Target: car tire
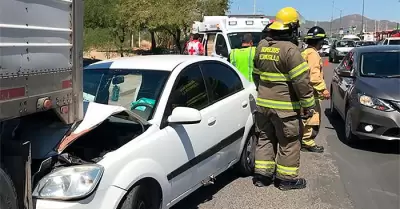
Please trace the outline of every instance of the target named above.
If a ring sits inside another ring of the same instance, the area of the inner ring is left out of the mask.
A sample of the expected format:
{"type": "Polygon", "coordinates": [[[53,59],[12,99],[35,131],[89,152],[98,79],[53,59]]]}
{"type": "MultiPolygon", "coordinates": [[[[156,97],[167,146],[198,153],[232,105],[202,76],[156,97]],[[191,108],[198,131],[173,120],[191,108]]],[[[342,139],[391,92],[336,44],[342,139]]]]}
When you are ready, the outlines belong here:
{"type": "Polygon", "coordinates": [[[329,53],[329,59],[328,57],[329,61],[330,62],[332,63],[333,61],[333,59],[329,53]]]}
{"type": "Polygon", "coordinates": [[[118,208],[120,209],[160,209],[161,207],[162,198],[161,197],[161,193],[154,189],[155,188],[147,183],[142,182],[134,186],[129,192],[126,196],[121,205],[122,206],[118,208]]]}
{"type": "Polygon", "coordinates": [[[329,113],[331,117],[332,118],[334,119],[339,118],[339,114],[336,108],[335,107],[333,98],[333,94],[332,87],[330,91],[331,93],[330,104],[330,108],[329,113]]]}
{"type": "Polygon", "coordinates": [[[356,135],[353,134],[352,129],[353,131],[351,120],[352,120],[351,116],[352,118],[350,111],[351,113],[350,109],[348,109],[346,110],[345,123],[345,143],[349,145],[350,145],[354,144],[357,139],[358,139],[356,135]]]}
{"type": "Polygon", "coordinates": [[[252,130],[249,134],[249,135],[248,139],[247,139],[241,154],[239,162],[236,164],[236,168],[239,174],[240,175],[246,177],[252,175],[254,171],[255,163],[255,153],[258,139],[254,131],[252,130]]]}
{"type": "Polygon", "coordinates": [[[18,204],[17,197],[13,183],[4,170],[0,168],[0,209],[18,209],[18,204]]]}

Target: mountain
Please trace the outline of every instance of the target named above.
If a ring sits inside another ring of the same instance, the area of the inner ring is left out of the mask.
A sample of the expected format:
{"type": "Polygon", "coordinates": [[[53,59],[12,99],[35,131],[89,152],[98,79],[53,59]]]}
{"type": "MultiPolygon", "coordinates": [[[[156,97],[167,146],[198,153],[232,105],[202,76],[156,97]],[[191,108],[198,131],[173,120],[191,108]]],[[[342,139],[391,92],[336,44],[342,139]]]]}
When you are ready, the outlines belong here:
{"type": "MultiPolygon", "coordinates": [[[[361,28],[362,16],[358,14],[353,14],[351,15],[343,16],[340,21],[340,18],[334,19],[332,23],[332,32],[334,33],[338,33],[339,29],[342,25],[345,31],[348,30],[349,27],[356,26],[356,32],[360,32],[361,28]]],[[[321,27],[325,29],[325,30],[329,35],[330,31],[330,21],[313,21],[307,20],[306,23],[301,26],[302,30],[302,31],[306,31],[307,29],[312,27],[316,24],[321,27]]],[[[382,30],[386,30],[386,24],[388,30],[392,30],[397,27],[397,23],[386,20],[376,20],[376,29],[377,31],[382,30]]],[[[367,32],[371,32],[375,31],[375,20],[364,16],[364,24],[367,32]]],[[[270,19],[274,19],[274,17],[269,17],[270,19]]]]}

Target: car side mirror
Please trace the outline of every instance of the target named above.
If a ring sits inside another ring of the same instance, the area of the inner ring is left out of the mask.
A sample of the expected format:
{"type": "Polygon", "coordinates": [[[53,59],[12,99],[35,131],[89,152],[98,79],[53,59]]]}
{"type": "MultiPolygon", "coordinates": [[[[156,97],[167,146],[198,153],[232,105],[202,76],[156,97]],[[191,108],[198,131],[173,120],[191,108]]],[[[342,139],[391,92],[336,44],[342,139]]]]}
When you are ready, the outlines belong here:
{"type": "Polygon", "coordinates": [[[119,84],[124,83],[124,76],[115,76],[112,80],[112,84],[115,85],[119,84]]]}
{"type": "Polygon", "coordinates": [[[340,70],[336,72],[338,73],[338,75],[342,77],[355,77],[353,71],[351,70],[340,70]]]}
{"type": "Polygon", "coordinates": [[[173,109],[172,113],[168,118],[168,123],[181,124],[193,124],[200,123],[202,119],[201,112],[193,108],[185,107],[177,107],[173,109]]]}

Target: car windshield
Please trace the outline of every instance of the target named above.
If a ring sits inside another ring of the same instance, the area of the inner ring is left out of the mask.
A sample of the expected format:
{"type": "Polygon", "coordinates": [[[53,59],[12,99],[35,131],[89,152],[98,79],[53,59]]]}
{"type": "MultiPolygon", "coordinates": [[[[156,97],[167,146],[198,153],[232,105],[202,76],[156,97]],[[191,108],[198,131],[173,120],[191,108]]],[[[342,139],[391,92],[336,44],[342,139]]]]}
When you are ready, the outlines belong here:
{"type": "Polygon", "coordinates": [[[242,48],[242,42],[244,35],[249,33],[252,35],[253,41],[253,46],[257,46],[258,44],[261,40],[263,35],[262,32],[239,32],[237,33],[229,33],[228,36],[229,41],[232,49],[242,48]]]}
{"type": "Polygon", "coordinates": [[[362,54],[361,59],[361,75],[366,76],[380,77],[395,76],[399,76],[400,74],[400,51],[395,51],[397,52],[371,52],[362,54]]]}
{"type": "Polygon", "coordinates": [[[347,40],[349,41],[340,41],[337,43],[337,47],[355,47],[355,42],[353,41],[347,40]]]}
{"type": "Polygon", "coordinates": [[[389,45],[400,45],[400,39],[398,40],[391,40],[389,41],[389,45]]]}
{"type": "Polygon", "coordinates": [[[326,40],[324,40],[323,43],[323,45],[330,45],[328,41],[326,40]]]}
{"type": "Polygon", "coordinates": [[[85,69],[83,76],[83,93],[84,101],[94,102],[98,103],[122,106],[129,110],[133,111],[133,110],[146,120],[152,119],[154,110],[166,82],[170,73],[166,71],[148,70],[137,70],[95,69],[85,69]]]}

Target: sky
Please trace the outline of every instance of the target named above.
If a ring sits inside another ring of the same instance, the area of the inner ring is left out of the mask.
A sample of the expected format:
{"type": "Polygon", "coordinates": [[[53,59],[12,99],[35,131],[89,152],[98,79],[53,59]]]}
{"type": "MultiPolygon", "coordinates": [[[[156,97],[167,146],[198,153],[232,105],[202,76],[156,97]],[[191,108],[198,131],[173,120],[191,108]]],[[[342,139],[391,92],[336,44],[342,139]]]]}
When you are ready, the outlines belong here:
{"type": "MultiPolygon", "coordinates": [[[[316,21],[330,21],[332,14],[332,0],[256,0],[256,9],[258,14],[273,15],[281,8],[288,6],[296,8],[305,19],[316,21]]],[[[396,22],[400,22],[400,0],[365,0],[365,4],[364,15],[369,18],[379,20],[388,20],[396,22]]],[[[362,0],[334,0],[334,19],[339,18],[340,16],[340,10],[342,10],[342,15],[358,14],[362,13],[362,0]]],[[[230,14],[253,14],[253,10],[254,0],[231,0],[230,14]]]]}

